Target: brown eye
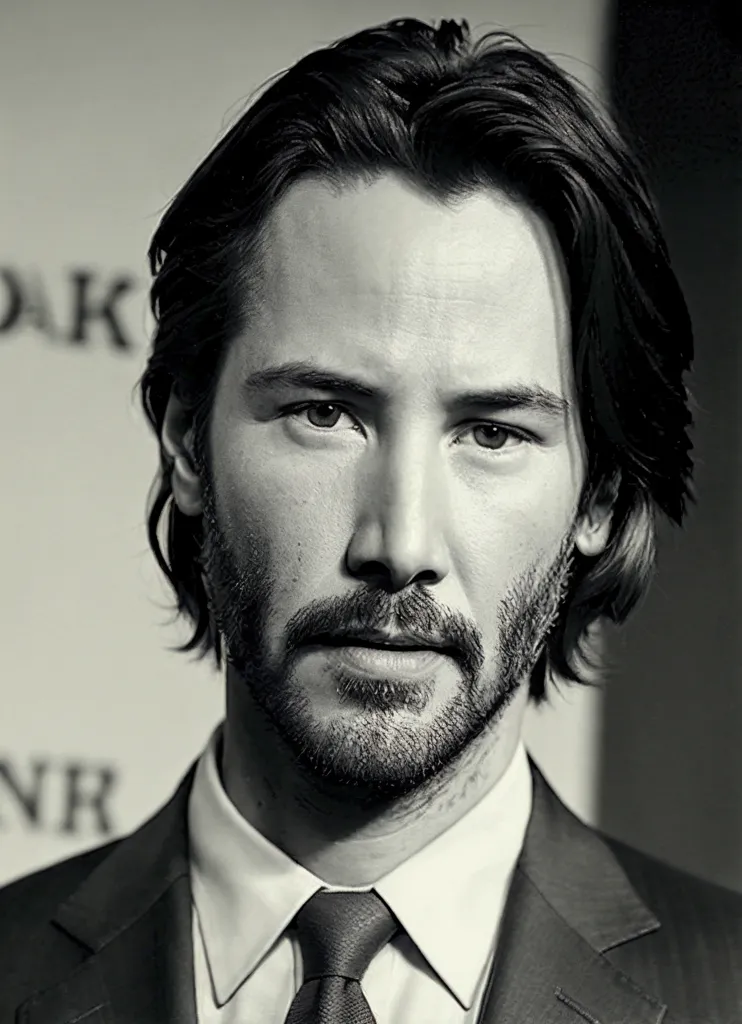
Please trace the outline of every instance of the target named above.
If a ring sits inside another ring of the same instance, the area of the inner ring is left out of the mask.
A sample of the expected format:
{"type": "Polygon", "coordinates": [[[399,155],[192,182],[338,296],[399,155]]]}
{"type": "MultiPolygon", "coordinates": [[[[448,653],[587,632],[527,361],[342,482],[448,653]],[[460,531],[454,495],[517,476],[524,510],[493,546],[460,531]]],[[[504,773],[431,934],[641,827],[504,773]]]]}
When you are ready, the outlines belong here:
{"type": "Polygon", "coordinates": [[[336,425],[343,410],[337,406],[328,402],[323,402],[307,407],[305,411],[310,423],[314,426],[320,428],[331,428],[336,425]]]}
{"type": "Polygon", "coordinates": [[[480,424],[472,429],[478,444],[489,449],[494,450],[501,448],[506,442],[511,435],[508,431],[495,424],[480,424]]]}

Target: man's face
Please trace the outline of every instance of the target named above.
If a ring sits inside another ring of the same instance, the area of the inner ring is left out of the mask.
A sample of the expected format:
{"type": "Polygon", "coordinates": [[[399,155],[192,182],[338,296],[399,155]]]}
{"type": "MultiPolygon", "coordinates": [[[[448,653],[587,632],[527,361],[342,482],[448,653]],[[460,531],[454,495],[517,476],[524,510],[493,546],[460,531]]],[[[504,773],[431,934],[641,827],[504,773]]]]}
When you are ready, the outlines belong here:
{"type": "Polygon", "coordinates": [[[562,597],[572,552],[584,528],[577,516],[584,461],[571,379],[568,312],[561,269],[548,230],[535,214],[497,194],[482,192],[447,207],[390,177],[334,193],[320,182],[302,182],[285,195],[271,218],[259,311],[228,352],[215,396],[209,441],[210,471],[203,481],[205,574],[230,661],[299,763],[325,777],[390,795],[407,792],[454,761],[504,710],[524,684],[562,597]]]}

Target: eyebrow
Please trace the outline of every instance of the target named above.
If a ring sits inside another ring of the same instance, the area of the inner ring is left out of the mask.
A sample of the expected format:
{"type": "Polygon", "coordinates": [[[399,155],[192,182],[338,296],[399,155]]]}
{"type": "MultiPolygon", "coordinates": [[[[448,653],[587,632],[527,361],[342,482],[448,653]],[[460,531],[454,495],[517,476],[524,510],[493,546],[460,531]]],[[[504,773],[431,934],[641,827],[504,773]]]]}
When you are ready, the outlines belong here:
{"type": "MultiPolygon", "coordinates": [[[[353,377],[320,368],[310,363],[301,361],[287,363],[255,372],[246,379],[243,386],[245,390],[264,392],[281,388],[310,389],[353,395],[369,398],[388,397],[384,389],[370,385],[353,377]]],[[[540,386],[515,383],[502,388],[469,390],[456,393],[448,402],[453,407],[469,407],[476,406],[498,411],[513,409],[527,410],[561,418],[569,413],[571,405],[568,399],[540,386]]]]}

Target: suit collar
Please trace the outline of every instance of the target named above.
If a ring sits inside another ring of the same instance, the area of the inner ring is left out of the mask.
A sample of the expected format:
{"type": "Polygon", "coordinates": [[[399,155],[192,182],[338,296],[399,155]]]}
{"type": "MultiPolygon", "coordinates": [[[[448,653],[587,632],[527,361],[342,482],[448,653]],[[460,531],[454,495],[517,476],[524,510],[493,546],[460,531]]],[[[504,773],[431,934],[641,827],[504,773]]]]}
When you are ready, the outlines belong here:
{"type": "Polygon", "coordinates": [[[515,871],[501,934],[504,940],[499,944],[480,1024],[596,1024],[669,1024],[665,1017],[666,1007],[650,994],[646,993],[587,942],[555,908],[522,870],[515,871]]]}
{"type": "MultiPolygon", "coordinates": [[[[483,1024],[585,1024],[660,1024],[665,1008],[649,994],[643,993],[610,962],[610,950],[659,928],[659,922],[640,900],[606,844],[566,809],[531,762],[534,781],[533,812],[506,907],[496,961],[481,1018],[483,1024]]],[[[175,1024],[196,1024],[186,806],[194,772],[192,768],[169,803],[142,827],[116,846],[59,908],[52,924],[80,948],[80,966],[71,974],[45,978],[43,990],[25,1003],[19,1018],[25,1024],[128,1024],[136,1020],[167,1020],[175,1024]]]]}
{"type": "Polygon", "coordinates": [[[164,807],[132,834],[119,843],[57,910],[54,923],[95,953],[142,917],[177,882],[189,874],[187,823],[187,804],[195,770],[194,764],[181,782],[175,793],[164,807]]]}
{"type": "Polygon", "coordinates": [[[187,803],[195,766],[186,775],[171,800],[144,825],[117,845],[58,909],[52,921],[59,941],[67,944],[62,962],[69,963],[68,946],[72,939],[80,952],[78,968],[59,977],[46,977],[43,988],[23,1005],[17,1018],[25,1024],[132,1024],[147,1021],[167,1021],[171,1024],[196,1024],[187,828],[187,803]]]}
{"type": "Polygon", "coordinates": [[[534,762],[530,759],[534,783],[534,804],[519,865],[522,872],[562,918],[597,952],[604,953],[617,946],[658,929],[661,923],[639,897],[608,846],[596,831],[586,826],[566,808],[545,779],[534,762]]]}
{"type": "Polygon", "coordinates": [[[494,966],[481,1019],[482,1024],[623,1024],[668,1024],[665,1005],[641,989],[611,963],[610,950],[656,930],[660,923],[638,896],[607,845],[564,807],[532,761],[534,784],[534,806],[521,858],[514,874],[494,966]]]}

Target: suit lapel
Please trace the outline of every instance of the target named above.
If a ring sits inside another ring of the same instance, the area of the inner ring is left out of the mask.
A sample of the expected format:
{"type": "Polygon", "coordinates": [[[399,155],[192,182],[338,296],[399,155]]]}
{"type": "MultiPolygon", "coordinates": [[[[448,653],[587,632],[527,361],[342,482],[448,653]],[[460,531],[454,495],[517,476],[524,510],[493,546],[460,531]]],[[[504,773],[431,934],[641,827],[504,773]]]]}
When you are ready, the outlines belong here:
{"type": "Polygon", "coordinates": [[[664,1014],[664,1007],[638,989],[580,936],[556,912],[521,870],[516,870],[508,908],[503,922],[502,941],[491,980],[490,995],[481,1018],[482,1024],[594,1024],[659,1024],[664,1014]]]}
{"type": "MultiPolygon", "coordinates": [[[[187,803],[193,772],[189,772],[169,804],[130,837],[120,842],[58,910],[53,923],[58,943],[75,944],[79,953],[78,967],[61,977],[45,982],[43,989],[24,1003],[18,1013],[18,1024],[196,1024],[193,972],[191,901],[187,841],[187,803]]],[[[68,948],[60,961],[69,963],[68,948]]]]}
{"type": "Polygon", "coordinates": [[[666,1007],[649,993],[645,993],[610,962],[610,949],[656,930],[660,924],[638,897],[606,844],[563,806],[532,762],[534,782],[534,806],[522,854],[514,875],[502,924],[498,950],[480,1020],[482,1024],[610,1024],[657,1024],[665,1018],[666,1007]]]}

